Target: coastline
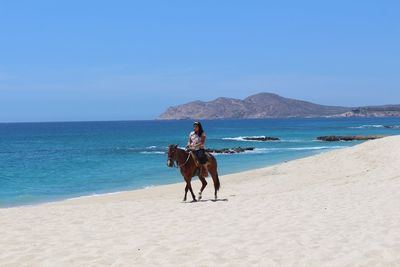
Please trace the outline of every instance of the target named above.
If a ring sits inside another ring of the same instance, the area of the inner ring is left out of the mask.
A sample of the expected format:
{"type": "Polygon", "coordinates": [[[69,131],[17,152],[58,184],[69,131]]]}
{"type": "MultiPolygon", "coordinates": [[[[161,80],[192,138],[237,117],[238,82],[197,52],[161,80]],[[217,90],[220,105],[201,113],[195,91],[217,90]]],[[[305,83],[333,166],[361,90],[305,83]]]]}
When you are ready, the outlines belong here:
{"type": "MultiPolygon", "coordinates": [[[[0,210],[3,209],[17,208],[38,206],[50,204],[55,204],[63,202],[76,201],[87,198],[106,197],[110,195],[121,194],[134,194],[135,191],[139,196],[147,190],[153,189],[168,190],[171,186],[171,190],[176,190],[176,186],[180,188],[180,192],[185,185],[184,181],[166,184],[149,185],[142,188],[137,188],[129,189],[118,191],[114,191],[88,194],[63,198],[56,197],[45,200],[38,201],[31,203],[19,204],[15,204],[7,206],[1,207],[0,205],[0,210]]],[[[252,168],[250,167],[246,167],[245,170],[235,171],[231,173],[225,174],[219,177],[227,177],[235,175],[247,174],[248,172],[252,172],[269,168],[290,162],[310,157],[313,157],[317,155],[327,153],[331,151],[339,149],[344,149],[352,146],[332,146],[332,148],[324,148],[327,150],[316,154],[311,155],[307,155],[291,159],[285,160],[281,162],[270,164],[266,166],[252,168]]],[[[196,193],[197,188],[201,188],[201,184],[197,177],[192,177],[192,184],[194,192],[196,193]]],[[[207,179],[208,183],[208,190],[213,187],[212,181],[210,175],[207,179]]],[[[179,169],[174,168],[180,177],[179,169]]],[[[188,199],[191,200],[190,193],[188,194],[188,199]]],[[[217,156],[227,156],[222,154],[217,156]]]]}
{"type": "MultiPolygon", "coordinates": [[[[73,266],[116,265],[149,265],[188,266],[192,265],[215,266],[250,265],[293,266],[400,265],[400,219],[399,215],[400,163],[400,136],[391,136],[347,148],[339,149],[263,168],[221,176],[221,188],[218,202],[212,202],[213,186],[210,178],[203,194],[203,201],[196,203],[181,203],[184,191],[184,183],[179,183],[129,191],[81,197],[41,204],[0,209],[0,222],[4,230],[0,244],[3,249],[0,258],[0,265],[38,266],[63,265],[73,266]]],[[[192,183],[195,193],[201,186],[197,179],[192,183]]]]}
{"type": "MultiPolygon", "coordinates": [[[[139,188],[130,188],[124,189],[117,191],[108,191],[97,193],[91,193],[80,195],[68,197],[56,196],[42,200],[36,200],[30,203],[18,203],[8,204],[4,206],[0,206],[0,210],[4,209],[35,206],[61,202],[66,201],[74,200],[91,197],[98,197],[122,193],[126,193],[143,190],[148,190],[154,188],[166,186],[171,186],[175,185],[180,187],[185,186],[183,179],[179,173],[179,169],[173,168],[176,173],[177,177],[182,178],[180,182],[175,182],[163,184],[153,184],[149,185],[139,188]]],[[[251,172],[255,170],[263,169],[293,161],[304,158],[311,157],[334,150],[352,147],[350,146],[336,145],[338,146],[323,146],[324,151],[318,152],[322,148],[320,147],[310,148],[306,150],[315,151],[316,154],[296,156],[288,159],[281,160],[275,163],[270,163],[265,166],[261,166],[251,167],[247,166],[242,168],[244,170],[234,170],[221,176],[226,176],[237,175],[242,173],[251,172]]],[[[196,184],[200,189],[201,185],[197,177],[192,177],[192,185],[196,184]]],[[[219,154],[216,158],[222,157],[231,156],[228,154],[219,154]]],[[[206,179],[210,181],[209,186],[213,184],[210,176],[206,179]]],[[[321,142],[320,140],[315,142],[321,142]]],[[[253,151],[249,152],[253,154],[253,151]]]]}
{"type": "MultiPolygon", "coordinates": [[[[58,201],[81,196],[131,190],[153,186],[181,182],[182,179],[177,171],[166,168],[164,155],[167,144],[187,142],[185,134],[189,121],[163,123],[148,121],[145,122],[112,122],[37,124],[5,126],[0,126],[0,159],[2,182],[0,201],[0,207],[12,207],[58,201]],[[142,132],[143,127],[149,130],[142,132]],[[60,130],[66,134],[60,135],[60,130]]],[[[209,134],[208,147],[219,148],[228,148],[248,146],[254,147],[253,151],[232,155],[217,155],[221,175],[273,165],[282,162],[312,155],[340,146],[351,146],[359,142],[334,143],[315,140],[316,136],[331,135],[353,135],[400,134],[398,119],[337,119],[333,120],[317,119],[290,119],[276,120],[251,120],[207,121],[207,130],[209,134]],[[244,142],[243,137],[267,136],[278,136],[281,141],[271,142],[244,142]],[[391,129],[385,128],[385,125],[397,126],[391,129]]]]}

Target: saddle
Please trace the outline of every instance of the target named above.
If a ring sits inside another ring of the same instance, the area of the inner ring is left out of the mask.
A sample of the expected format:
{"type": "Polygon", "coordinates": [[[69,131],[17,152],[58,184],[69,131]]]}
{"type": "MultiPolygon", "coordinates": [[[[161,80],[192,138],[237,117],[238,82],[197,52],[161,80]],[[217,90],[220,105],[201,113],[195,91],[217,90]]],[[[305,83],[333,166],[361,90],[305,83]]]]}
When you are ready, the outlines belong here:
{"type": "MultiPolygon", "coordinates": [[[[203,177],[208,177],[208,172],[203,165],[203,164],[201,164],[197,156],[194,152],[195,151],[191,150],[189,152],[193,158],[197,167],[197,171],[196,172],[197,175],[202,174],[203,177]]],[[[207,161],[204,165],[209,165],[211,156],[209,152],[205,152],[205,155],[207,159],[207,161]]]]}

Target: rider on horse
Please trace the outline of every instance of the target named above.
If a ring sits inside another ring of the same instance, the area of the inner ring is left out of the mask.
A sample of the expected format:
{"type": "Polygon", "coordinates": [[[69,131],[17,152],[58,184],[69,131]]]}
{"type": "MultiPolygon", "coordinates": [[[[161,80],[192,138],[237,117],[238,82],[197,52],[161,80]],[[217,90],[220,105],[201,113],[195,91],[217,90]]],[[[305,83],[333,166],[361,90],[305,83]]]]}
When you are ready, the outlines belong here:
{"type": "Polygon", "coordinates": [[[214,186],[214,199],[217,200],[217,193],[220,188],[220,182],[217,169],[217,161],[213,155],[205,152],[204,147],[206,136],[203,130],[202,125],[198,122],[193,123],[194,131],[190,133],[187,148],[188,152],[179,148],[177,144],[172,144],[168,146],[167,166],[172,167],[176,165],[179,169],[186,183],[185,190],[184,201],[186,201],[187,192],[190,191],[194,202],[196,199],[191,184],[191,177],[198,176],[202,184],[199,194],[199,201],[202,197],[202,193],[207,185],[207,182],[205,178],[210,172],[214,186]]]}
{"type": "Polygon", "coordinates": [[[203,128],[200,122],[194,122],[193,127],[193,131],[190,133],[187,145],[187,148],[193,152],[197,158],[197,159],[201,165],[201,174],[204,178],[208,176],[207,161],[207,156],[205,152],[205,144],[206,136],[204,132],[203,128]]]}

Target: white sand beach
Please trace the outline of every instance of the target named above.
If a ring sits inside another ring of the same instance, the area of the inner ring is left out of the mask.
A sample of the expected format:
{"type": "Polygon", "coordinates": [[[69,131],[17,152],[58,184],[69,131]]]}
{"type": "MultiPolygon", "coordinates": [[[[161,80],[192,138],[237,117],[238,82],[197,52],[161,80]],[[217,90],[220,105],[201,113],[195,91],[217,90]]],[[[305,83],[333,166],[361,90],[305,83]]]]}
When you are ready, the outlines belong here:
{"type": "MultiPolygon", "coordinates": [[[[400,266],[400,135],[371,141],[353,147],[333,151],[265,168],[220,177],[222,186],[219,195],[220,201],[214,202],[212,180],[208,178],[209,183],[203,194],[203,201],[195,203],[182,203],[184,184],[177,184],[127,192],[81,198],[32,206],[0,209],[0,266],[400,266]]],[[[199,190],[200,184],[197,179],[193,184],[195,191],[199,190]]]]}

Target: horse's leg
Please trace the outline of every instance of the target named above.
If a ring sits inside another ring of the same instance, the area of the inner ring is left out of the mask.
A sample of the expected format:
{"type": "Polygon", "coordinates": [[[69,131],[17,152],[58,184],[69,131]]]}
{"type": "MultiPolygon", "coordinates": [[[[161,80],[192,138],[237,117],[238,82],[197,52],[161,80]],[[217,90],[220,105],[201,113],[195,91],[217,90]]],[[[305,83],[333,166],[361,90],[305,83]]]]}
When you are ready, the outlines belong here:
{"type": "Polygon", "coordinates": [[[186,183],[185,190],[184,198],[183,201],[186,201],[187,199],[187,193],[189,188],[188,183],[186,183]]]}
{"type": "Polygon", "coordinates": [[[188,185],[190,192],[192,196],[192,198],[194,202],[197,201],[195,196],[193,192],[192,185],[191,187],[191,182],[189,181],[188,185]]]}
{"type": "Polygon", "coordinates": [[[209,171],[212,177],[215,191],[214,194],[215,200],[217,200],[217,192],[220,188],[220,182],[217,169],[217,164],[215,159],[214,157],[210,164],[209,169],[209,171]]]}
{"type": "Polygon", "coordinates": [[[199,175],[198,177],[202,184],[202,186],[199,193],[198,198],[198,200],[201,200],[202,196],[202,193],[206,186],[207,186],[207,182],[205,178],[199,175]]]}

